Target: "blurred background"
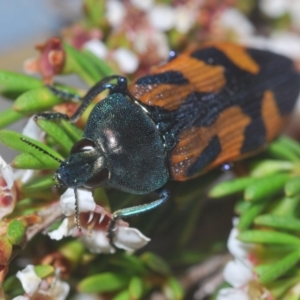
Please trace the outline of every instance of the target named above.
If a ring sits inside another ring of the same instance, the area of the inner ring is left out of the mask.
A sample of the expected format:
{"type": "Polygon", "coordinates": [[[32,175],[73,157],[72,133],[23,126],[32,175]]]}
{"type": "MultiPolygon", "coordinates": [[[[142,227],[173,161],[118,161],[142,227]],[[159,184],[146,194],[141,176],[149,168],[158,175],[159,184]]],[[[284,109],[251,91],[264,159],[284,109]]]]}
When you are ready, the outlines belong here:
{"type": "MultiPolygon", "coordinates": [[[[62,1],[58,0],[21,0],[13,0],[9,1],[0,1],[0,68],[5,70],[16,71],[22,71],[24,60],[39,55],[34,48],[35,45],[44,42],[51,36],[59,34],[61,28],[69,25],[81,18],[82,10],[82,0],[66,0],[62,1]]],[[[15,153],[0,144],[0,152],[6,161],[10,161],[14,157],[15,153]]],[[[0,111],[5,108],[11,106],[11,102],[5,99],[0,96],[0,111]]],[[[24,124],[24,119],[20,122],[9,127],[13,129],[20,129],[24,124]]]]}

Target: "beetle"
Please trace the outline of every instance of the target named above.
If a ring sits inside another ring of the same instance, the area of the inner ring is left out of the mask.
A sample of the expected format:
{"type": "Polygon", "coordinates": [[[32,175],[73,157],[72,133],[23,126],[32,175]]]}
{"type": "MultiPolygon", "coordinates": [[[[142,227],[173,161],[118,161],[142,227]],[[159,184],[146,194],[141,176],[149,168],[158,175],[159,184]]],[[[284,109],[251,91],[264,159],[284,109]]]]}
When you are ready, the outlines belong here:
{"type": "MultiPolygon", "coordinates": [[[[87,107],[96,96],[104,90],[108,90],[108,96],[94,107],[88,119],[82,139],[73,146],[70,154],[55,173],[55,180],[60,185],[76,189],[80,187],[93,188],[104,185],[134,194],[147,194],[153,192],[158,193],[158,198],[153,202],[120,210],[114,213],[109,232],[111,242],[113,238],[111,230],[116,219],[140,213],[154,208],[166,201],[169,197],[169,193],[165,186],[168,180],[183,181],[193,178],[223,164],[245,158],[261,150],[280,133],[292,110],[300,90],[300,76],[291,60],[281,55],[267,51],[248,48],[227,42],[205,43],[199,47],[175,56],[164,64],[153,69],[151,73],[135,80],[128,85],[125,77],[114,75],[103,79],[92,87],[83,98],[78,110],[70,117],[60,113],[39,113],[36,118],[58,119],[62,118],[74,123],[78,120],[87,107]]],[[[65,98],[77,97],[50,86],[53,92],[65,98]]]]}

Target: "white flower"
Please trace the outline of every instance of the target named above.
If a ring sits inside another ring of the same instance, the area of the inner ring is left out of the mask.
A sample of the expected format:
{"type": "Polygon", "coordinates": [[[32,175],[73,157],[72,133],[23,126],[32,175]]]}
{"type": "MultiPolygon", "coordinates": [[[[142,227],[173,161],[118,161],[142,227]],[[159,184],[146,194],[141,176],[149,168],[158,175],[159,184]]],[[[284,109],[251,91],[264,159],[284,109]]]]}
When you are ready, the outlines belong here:
{"type": "Polygon", "coordinates": [[[235,289],[233,288],[224,288],[219,291],[219,292],[216,299],[219,300],[251,300],[250,298],[244,291],[235,289]]]}
{"type": "Polygon", "coordinates": [[[42,280],[41,278],[37,276],[34,270],[34,266],[32,265],[27,265],[26,268],[21,271],[18,271],[16,275],[16,276],[21,282],[23,288],[26,293],[31,296],[38,290],[40,283],[41,285],[42,280]]]}
{"type": "Polygon", "coordinates": [[[184,6],[180,6],[176,8],[175,9],[175,18],[176,20],[175,27],[177,31],[183,34],[186,34],[192,27],[195,23],[196,19],[196,11],[194,10],[192,10],[184,6]]]}
{"type": "Polygon", "coordinates": [[[176,16],[175,9],[169,6],[165,5],[157,5],[152,8],[148,14],[149,21],[150,23],[155,29],[163,31],[167,31],[173,29],[176,24],[176,16]]]}
{"type": "Polygon", "coordinates": [[[268,290],[264,287],[258,282],[255,274],[253,269],[254,265],[250,259],[250,255],[254,255],[253,254],[255,250],[255,245],[241,242],[237,239],[239,232],[236,227],[238,223],[238,219],[236,217],[233,221],[234,226],[230,233],[227,245],[230,253],[234,256],[234,260],[228,262],[225,267],[223,273],[225,281],[229,283],[233,288],[225,288],[220,290],[217,296],[217,300],[249,300],[254,299],[252,295],[256,295],[256,299],[272,299],[268,290]]]}
{"type": "Polygon", "coordinates": [[[39,277],[35,273],[33,265],[28,265],[24,270],[17,272],[16,275],[21,282],[23,288],[27,295],[15,297],[13,300],[30,300],[33,295],[35,299],[47,297],[47,299],[60,300],[64,300],[68,296],[70,288],[68,283],[64,282],[59,279],[59,269],[57,272],[50,285],[47,280],[43,280],[39,277]]]}
{"type": "Polygon", "coordinates": [[[258,2],[260,8],[263,13],[272,18],[277,18],[281,16],[288,10],[289,6],[289,0],[262,0],[258,2]]]}
{"type": "Polygon", "coordinates": [[[123,21],[126,14],[126,10],[122,2],[120,1],[114,0],[110,0],[106,2],[106,16],[109,23],[112,27],[117,27],[121,25],[123,21]]]}
{"type": "Polygon", "coordinates": [[[131,252],[137,249],[144,247],[150,240],[149,238],[143,235],[140,231],[135,228],[128,227],[119,225],[116,229],[115,234],[114,243],[117,247],[131,252]]]}
{"type": "Polygon", "coordinates": [[[299,35],[293,33],[285,32],[281,33],[274,33],[268,38],[261,36],[257,36],[245,37],[241,39],[242,43],[250,47],[266,50],[280,54],[289,57],[294,60],[300,60],[300,39],[299,35]]]}
{"type": "Polygon", "coordinates": [[[239,38],[243,38],[246,36],[250,36],[254,34],[255,29],[251,22],[238,10],[234,8],[230,8],[230,9],[225,10],[221,15],[218,21],[219,22],[221,27],[234,32],[238,35],[239,38]]]}
{"type": "Polygon", "coordinates": [[[113,53],[113,57],[114,59],[117,63],[121,71],[129,74],[134,72],[137,70],[139,63],[138,57],[131,51],[125,48],[117,48],[113,53]]]}
{"type": "Polygon", "coordinates": [[[248,256],[252,249],[253,251],[254,246],[253,244],[241,242],[237,237],[238,237],[239,231],[237,227],[239,220],[238,218],[234,218],[233,221],[233,226],[234,226],[231,231],[228,239],[227,246],[229,251],[234,257],[242,260],[246,262],[248,261],[248,256]]]}
{"type": "MultiPolygon", "coordinates": [[[[43,141],[43,138],[45,134],[45,132],[39,127],[37,125],[33,118],[34,117],[32,117],[28,119],[28,121],[22,131],[22,134],[38,141],[43,141]]],[[[19,181],[23,184],[27,183],[34,175],[35,171],[33,170],[17,170],[14,174],[14,179],[19,181]]]]}
{"type": "Polygon", "coordinates": [[[144,11],[147,11],[153,6],[154,0],[130,0],[131,4],[137,8],[144,11]]]}
{"type": "Polygon", "coordinates": [[[99,58],[103,59],[107,57],[108,51],[106,46],[103,42],[98,39],[92,39],[90,40],[84,44],[83,48],[89,51],[99,58]]]}
{"type": "Polygon", "coordinates": [[[250,281],[252,280],[253,276],[249,263],[244,263],[242,260],[236,259],[233,260],[228,262],[225,267],[224,269],[224,273],[223,273],[225,281],[227,282],[235,288],[243,287],[245,285],[250,281]]]}
{"type": "Polygon", "coordinates": [[[22,134],[27,136],[38,141],[42,141],[45,134],[43,130],[38,126],[37,125],[33,118],[34,117],[32,117],[28,119],[28,121],[22,131],[22,134]]]}
{"type": "Polygon", "coordinates": [[[14,184],[14,173],[10,165],[9,165],[3,160],[1,156],[0,157],[0,220],[4,217],[12,212],[14,208],[16,201],[16,190],[14,184]]]}
{"type": "Polygon", "coordinates": [[[259,3],[260,8],[263,13],[271,18],[278,18],[282,16],[287,13],[291,16],[292,21],[292,25],[299,29],[300,27],[300,22],[299,18],[300,10],[300,2],[297,0],[260,0],[259,3]]]}
{"type": "MultiPolygon", "coordinates": [[[[114,243],[116,247],[132,252],[146,245],[150,240],[150,239],[145,236],[137,229],[124,226],[116,225],[116,229],[114,232],[114,243]]],[[[106,230],[93,230],[91,234],[83,234],[80,239],[92,253],[115,253],[115,248],[110,245],[107,236],[106,230]]]]}
{"type": "MultiPolygon", "coordinates": [[[[111,246],[107,235],[107,228],[112,216],[109,212],[95,203],[91,192],[89,191],[78,190],[78,197],[81,227],[82,228],[80,233],[74,221],[75,207],[75,198],[73,189],[68,189],[61,197],[61,206],[63,213],[70,217],[64,219],[59,228],[49,233],[48,234],[51,239],[59,240],[67,236],[75,236],[79,238],[92,253],[115,253],[115,248],[111,246]]],[[[113,242],[116,247],[129,251],[134,251],[146,245],[151,240],[134,228],[128,227],[128,224],[121,220],[118,220],[115,225],[113,242]]]]}
{"type": "MultiPolygon", "coordinates": [[[[91,192],[86,190],[82,190],[78,189],[77,191],[78,201],[78,208],[80,213],[85,212],[94,211],[96,207],[96,204],[94,200],[93,196],[91,192]]],[[[67,216],[71,216],[75,214],[76,213],[75,208],[75,194],[73,189],[69,188],[65,191],[65,193],[61,196],[60,200],[60,204],[62,211],[63,214],[67,216]]]]}
{"type": "Polygon", "coordinates": [[[144,55],[152,49],[155,49],[155,56],[159,56],[160,60],[165,60],[168,58],[170,49],[169,48],[168,42],[167,38],[165,34],[159,31],[152,28],[150,30],[150,27],[147,31],[143,30],[141,30],[137,31],[135,37],[133,41],[133,46],[134,48],[139,54],[144,55]]]}

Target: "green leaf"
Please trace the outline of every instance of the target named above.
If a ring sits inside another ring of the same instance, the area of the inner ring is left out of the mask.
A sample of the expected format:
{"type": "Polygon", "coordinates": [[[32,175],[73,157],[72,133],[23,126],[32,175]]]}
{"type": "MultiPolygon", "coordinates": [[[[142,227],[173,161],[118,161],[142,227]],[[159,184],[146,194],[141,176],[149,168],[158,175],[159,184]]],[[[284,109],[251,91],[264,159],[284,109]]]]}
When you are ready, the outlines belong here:
{"type": "Polygon", "coordinates": [[[129,295],[129,291],[127,290],[123,290],[114,297],[113,296],[112,300],[131,300],[130,296],[129,295]]]}
{"type": "Polygon", "coordinates": [[[283,198],[276,201],[275,205],[271,207],[270,212],[271,213],[276,215],[285,216],[296,216],[300,201],[300,196],[299,194],[292,197],[283,197],[283,198]]]}
{"type": "Polygon", "coordinates": [[[300,176],[298,176],[290,179],[285,185],[285,194],[288,196],[293,196],[298,193],[300,193],[300,176]]]}
{"type": "Polygon", "coordinates": [[[142,298],[143,292],[143,287],[144,285],[142,280],[138,277],[133,277],[130,281],[128,291],[129,289],[129,299],[132,300],[137,300],[142,298]]]}
{"type": "Polygon", "coordinates": [[[272,282],[284,274],[298,263],[300,258],[299,254],[299,250],[293,252],[276,262],[270,265],[266,265],[255,267],[255,270],[259,276],[259,281],[263,284],[267,284],[272,282]]]}
{"type": "Polygon", "coordinates": [[[49,265],[38,265],[34,267],[34,270],[38,277],[40,277],[42,279],[54,274],[55,271],[53,266],[49,265]]]}
{"type": "Polygon", "coordinates": [[[58,168],[59,167],[59,163],[51,158],[49,157],[42,160],[28,153],[21,153],[14,158],[11,164],[13,168],[20,169],[42,170],[54,170],[58,168]]]}
{"type": "Polygon", "coordinates": [[[145,252],[147,253],[142,254],[140,258],[152,271],[165,275],[171,274],[168,266],[163,259],[153,253],[149,252],[145,252]]]}
{"type": "Polygon", "coordinates": [[[165,285],[164,286],[164,294],[166,295],[167,299],[174,300],[179,300],[183,299],[184,293],[183,289],[177,280],[173,277],[169,277],[165,285]]]}
{"type": "Polygon", "coordinates": [[[15,111],[11,108],[7,108],[9,109],[2,110],[0,113],[0,128],[2,128],[19,120],[23,118],[24,116],[24,115],[19,113],[15,111]]]}
{"type": "Polygon", "coordinates": [[[300,144],[296,141],[286,136],[280,136],[279,139],[279,141],[282,145],[288,149],[293,152],[300,157],[300,144]]]}
{"type": "Polygon", "coordinates": [[[244,242],[251,243],[272,244],[281,244],[294,245],[299,246],[300,244],[300,238],[296,237],[295,236],[290,234],[272,231],[258,230],[249,230],[247,231],[241,232],[238,237],[238,239],[244,242]]]}
{"type": "Polygon", "coordinates": [[[255,218],[255,224],[263,226],[267,226],[280,229],[300,231],[300,220],[292,217],[286,216],[280,216],[276,215],[266,214],[267,215],[262,215],[255,218]]]}
{"type": "Polygon", "coordinates": [[[243,200],[245,199],[243,199],[239,201],[235,204],[234,211],[235,213],[240,215],[245,213],[251,206],[252,208],[253,203],[247,202],[243,200]]]}
{"type": "Polygon", "coordinates": [[[244,193],[244,197],[246,201],[259,201],[265,198],[269,198],[278,193],[284,186],[290,177],[290,175],[288,174],[283,173],[279,174],[275,174],[260,178],[259,179],[259,180],[251,184],[246,187],[244,193]]]}
{"type": "Polygon", "coordinates": [[[85,9],[86,19],[89,23],[90,27],[95,28],[93,27],[98,27],[102,29],[103,29],[105,25],[103,22],[106,22],[106,15],[105,17],[106,10],[105,1],[85,0],[84,1],[84,5],[85,9]]]}
{"type": "Polygon", "coordinates": [[[86,58],[90,60],[97,70],[99,74],[99,79],[105,77],[115,74],[114,70],[102,59],[98,57],[97,57],[91,52],[87,50],[83,50],[83,54],[87,57],[86,58]]]}
{"type": "Polygon", "coordinates": [[[69,153],[74,143],[60,126],[52,121],[43,119],[38,119],[36,123],[43,130],[50,136],[68,153],[69,153]]]}
{"type": "Polygon", "coordinates": [[[79,283],[78,288],[79,291],[85,293],[101,293],[112,292],[120,290],[124,288],[128,285],[130,278],[126,275],[112,273],[106,272],[108,273],[104,273],[90,276],[84,279],[79,283]]]}
{"type": "Polygon", "coordinates": [[[299,280],[296,276],[295,278],[282,279],[274,281],[268,284],[267,283],[267,288],[271,293],[274,298],[275,299],[279,299],[283,300],[281,297],[286,293],[288,289],[295,285],[299,282],[299,280]]]}
{"type": "Polygon", "coordinates": [[[238,227],[240,230],[244,230],[250,227],[255,217],[264,210],[268,203],[269,202],[257,202],[259,203],[254,203],[240,216],[239,220],[238,227]]]}
{"type": "Polygon", "coordinates": [[[295,168],[295,164],[291,162],[287,161],[271,160],[270,158],[269,160],[265,160],[257,162],[252,169],[250,175],[256,177],[261,177],[283,171],[290,171],[294,169],[295,168]]]}
{"type": "Polygon", "coordinates": [[[41,148],[42,150],[47,152],[55,157],[59,159],[63,159],[60,154],[55,151],[46,145],[40,142],[18,133],[13,131],[5,130],[0,130],[0,142],[1,142],[8,147],[16,150],[21,152],[25,152],[30,154],[34,156],[44,163],[46,166],[55,164],[57,169],[60,163],[55,160],[39,150],[27,144],[20,139],[23,138],[41,148]]]}
{"type": "Polygon", "coordinates": [[[66,120],[61,120],[60,122],[61,126],[64,130],[69,136],[72,140],[74,142],[76,142],[80,140],[83,136],[83,131],[73,124],[66,120]]]}
{"type": "Polygon", "coordinates": [[[111,258],[111,263],[115,266],[117,266],[122,269],[129,269],[135,274],[140,274],[142,275],[147,274],[150,272],[149,271],[145,266],[143,261],[138,257],[134,255],[131,255],[123,254],[121,255],[115,256],[111,258]]]}
{"type": "Polygon", "coordinates": [[[243,178],[239,178],[229,181],[220,183],[212,188],[209,193],[209,196],[213,198],[217,198],[233,194],[242,191],[249,185],[255,182],[259,181],[259,179],[251,177],[241,177],[243,178]]]}
{"type": "Polygon", "coordinates": [[[15,220],[10,221],[7,227],[6,234],[6,235],[10,242],[14,245],[18,245],[23,241],[26,230],[26,229],[23,223],[19,220],[15,219],[15,220]]]}
{"type": "Polygon", "coordinates": [[[44,111],[53,107],[54,106],[63,102],[64,101],[52,93],[49,89],[45,87],[41,87],[41,88],[28,91],[20,95],[16,100],[13,106],[14,110],[20,113],[32,114],[37,112],[44,111]]]}
{"type": "Polygon", "coordinates": [[[72,263],[72,267],[75,267],[80,263],[85,251],[85,247],[84,247],[83,243],[78,240],[72,240],[62,245],[59,249],[59,253],[61,253],[67,260],[71,265],[72,263]]]}
{"type": "Polygon", "coordinates": [[[39,79],[23,74],[13,72],[9,71],[0,70],[0,81],[1,93],[6,95],[11,93],[15,95],[20,94],[29,90],[38,88],[42,86],[43,86],[43,82],[39,79]]]}
{"type": "Polygon", "coordinates": [[[55,184],[54,180],[53,179],[53,174],[49,174],[51,175],[40,176],[31,180],[25,184],[21,186],[21,190],[24,192],[30,192],[43,190],[47,189],[55,184]]]}
{"type": "Polygon", "coordinates": [[[67,73],[74,73],[80,76],[87,84],[92,85],[93,85],[101,79],[99,73],[97,69],[93,64],[91,60],[90,60],[82,53],[66,43],[64,43],[64,48],[67,54],[66,58],[66,63],[64,68],[67,73]]]}
{"type": "Polygon", "coordinates": [[[297,155],[292,151],[288,148],[286,148],[286,145],[282,144],[280,139],[277,139],[269,145],[267,152],[272,156],[276,158],[289,160],[290,161],[295,162],[299,161],[299,159],[297,155]]]}

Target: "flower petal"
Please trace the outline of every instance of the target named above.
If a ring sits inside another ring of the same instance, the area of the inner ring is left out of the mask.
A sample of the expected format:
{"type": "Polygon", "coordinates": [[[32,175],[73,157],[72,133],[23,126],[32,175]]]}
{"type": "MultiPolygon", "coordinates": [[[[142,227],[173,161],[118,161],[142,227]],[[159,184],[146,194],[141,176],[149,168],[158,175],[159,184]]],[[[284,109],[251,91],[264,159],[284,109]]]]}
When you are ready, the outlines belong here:
{"type": "Polygon", "coordinates": [[[154,0],[142,0],[144,1],[138,0],[130,0],[131,4],[137,8],[146,12],[151,8],[154,3],[154,0]]]}
{"type": "Polygon", "coordinates": [[[125,73],[130,73],[128,74],[135,72],[138,67],[139,63],[138,57],[131,51],[125,48],[119,48],[115,50],[113,54],[114,59],[117,63],[121,71],[125,73]]]}
{"type": "Polygon", "coordinates": [[[246,36],[252,36],[255,30],[255,28],[251,22],[238,10],[234,8],[230,8],[230,9],[225,10],[220,17],[219,21],[221,25],[222,28],[226,28],[227,30],[231,30],[236,33],[239,37],[243,38],[246,36]]]}
{"type": "Polygon", "coordinates": [[[183,34],[186,34],[192,27],[195,23],[196,19],[196,12],[184,6],[181,6],[176,8],[176,24],[175,24],[177,31],[178,31],[183,34]]]}
{"type": "Polygon", "coordinates": [[[10,165],[9,165],[5,162],[1,156],[0,157],[0,177],[1,175],[4,179],[6,183],[7,188],[10,189],[11,189],[14,183],[14,176],[13,171],[10,165]]]}
{"type": "Polygon", "coordinates": [[[69,225],[69,219],[67,218],[65,218],[61,224],[57,229],[52,231],[48,233],[48,236],[52,239],[56,240],[60,240],[64,237],[71,235],[69,225]]]}
{"type": "Polygon", "coordinates": [[[233,222],[234,223],[234,227],[232,229],[230,233],[229,238],[227,244],[229,251],[234,257],[239,259],[248,261],[248,257],[250,252],[254,247],[254,245],[249,243],[244,243],[238,240],[237,237],[239,233],[238,229],[235,226],[236,226],[238,222],[238,218],[235,218],[233,222]]]}
{"type": "Polygon", "coordinates": [[[106,2],[106,17],[109,23],[112,27],[116,27],[120,26],[123,22],[124,18],[126,14],[126,10],[124,4],[119,1],[114,0],[110,0],[106,2]]]}
{"type": "Polygon", "coordinates": [[[90,252],[95,253],[114,253],[115,251],[114,247],[111,246],[107,237],[107,232],[103,230],[93,230],[90,234],[86,233],[81,236],[80,239],[85,245],[89,250],[90,252]]]}
{"type": "Polygon", "coordinates": [[[176,24],[176,18],[175,9],[169,6],[165,5],[156,5],[156,6],[152,8],[148,15],[149,19],[149,21],[154,28],[163,31],[167,31],[172,29],[176,24]]]}
{"type": "Polygon", "coordinates": [[[216,299],[219,300],[251,300],[247,294],[243,291],[238,289],[230,288],[224,288],[219,291],[219,292],[216,299]]]}
{"type": "Polygon", "coordinates": [[[45,134],[41,128],[37,126],[36,122],[34,120],[32,116],[28,121],[23,130],[22,129],[22,134],[27,136],[38,141],[42,141],[43,137],[45,134]]]}
{"type": "Polygon", "coordinates": [[[37,291],[42,281],[42,279],[37,276],[34,270],[34,266],[32,265],[27,265],[26,268],[21,271],[18,271],[16,275],[16,276],[21,282],[23,288],[25,292],[31,296],[37,291]]]}
{"type": "Polygon", "coordinates": [[[16,297],[15,297],[11,300],[29,300],[31,299],[27,296],[18,296],[16,297]]]}
{"type": "Polygon", "coordinates": [[[69,284],[65,282],[58,279],[57,278],[48,290],[47,293],[52,299],[59,300],[65,300],[69,294],[70,288],[69,284]]]}
{"type": "MultiPolygon", "coordinates": [[[[94,211],[96,207],[96,203],[95,202],[91,191],[83,190],[77,190],[78,196],[78,206],[79,212],[85,212],[94,211]]],[[[62,211],[66,216],[70,216],[75,214],[75,201],[76,203],[74,190],[70,188],[68,188],[65,193],[61,196],[60,200],[60,204],[62,211]]]]}
{"type": "Polygon", "coordinates": [[[16,200],[16,190],[14,186],[14,174],[12,169],[10,165],[6,164],[6,163],[2,158],[0,155],[0,220],[4,217],[12,212],[15,206],[16,200]]]}
{"type": "Polygon", "coordinates": [[[83,47],[94,54],[96,56],[103,59],[106,58],[108,51],[106,46],[103,42],[98,39],[91,39],[85,43],[83,47]]]}
{"type": "Polygon", "coordinates": [[[287,0],[262,0],[258,2],[261,10],[263,13],[272,18],[277,18],[281,16],[286,12],[290,5],[287,0]]]}
{"type": "Polygon", "coordinates": [[[253,279],[253,275],[248,265],[246,265],[243,261],[236,259],[235,260],[229,261],[226,265],[224,269],[223,274],[225,281],[227,282],[235,288],[240,288],[247,284],[249,281],[253,279]]]}
{"type": "Polygon", "coordinates": [[[143,235],[140,231],[135,228],[128,227],[122,226],[118,226],[116,231],[115,234],[114,243],[116,247],[120,248],[125,250],[132,251],[139,249],[146,245],[150,240],[149,238],[143,235]]]}

